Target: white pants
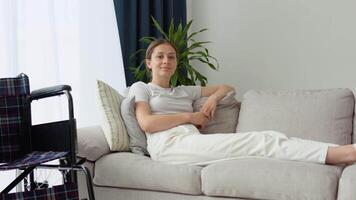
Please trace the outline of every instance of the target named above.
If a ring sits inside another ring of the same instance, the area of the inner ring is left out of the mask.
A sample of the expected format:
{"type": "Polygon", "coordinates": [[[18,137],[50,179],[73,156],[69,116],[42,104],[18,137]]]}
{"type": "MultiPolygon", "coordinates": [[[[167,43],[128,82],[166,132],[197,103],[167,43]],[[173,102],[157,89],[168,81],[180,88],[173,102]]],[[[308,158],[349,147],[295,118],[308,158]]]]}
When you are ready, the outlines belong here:
{"type": "Polygon", "coordinates": [[[251,157],[261,157],[318,163],[325,164],[325,161],[328,147],[337,145],[290,137],[290,138],[283,134],[275,131],[264,131],[229,134],[210,134],[206,135],[200,134],[198,129],[192,125],[182,125],[171,129],[151,134],[147,133],[148,150],[153,160],[166,162],[172,164],[182,164],[203,165],[222,160],[251,157]]]}

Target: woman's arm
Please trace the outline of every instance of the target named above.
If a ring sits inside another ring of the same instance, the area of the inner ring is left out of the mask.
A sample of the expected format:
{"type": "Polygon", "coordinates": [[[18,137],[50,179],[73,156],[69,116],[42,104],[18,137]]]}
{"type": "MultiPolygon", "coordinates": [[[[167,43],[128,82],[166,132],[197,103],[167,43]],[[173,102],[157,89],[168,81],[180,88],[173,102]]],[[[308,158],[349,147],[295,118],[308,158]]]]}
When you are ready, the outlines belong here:
{"type": "Polygon", "coordinates": [[[209,120],[207,116],[201,112],[189,113],[165,114],[167,115],[156,115],[152,114],[148,103],[143,101],[139,102],[136,102],[135,107],[136,111],[136,117],[140,126],[142,130],[148,133],[152,133],[169,129],[177,126],[183,124],[190,123],[202,127],[204,127],[209,120]]]}
{"type": "Polygon", "coordinates": [[[227,93],[234,90],[234,88],[230,86],[226,85],[220,85],[216,86],[212,86],[202,87],[201,90],[201,96],[205,97],[209,97],[208,98],[203,106],[201,110],[204,114],[210,118],[211,118],[214,116],[217,104],[222,98],[226,96],[227,93]]]}

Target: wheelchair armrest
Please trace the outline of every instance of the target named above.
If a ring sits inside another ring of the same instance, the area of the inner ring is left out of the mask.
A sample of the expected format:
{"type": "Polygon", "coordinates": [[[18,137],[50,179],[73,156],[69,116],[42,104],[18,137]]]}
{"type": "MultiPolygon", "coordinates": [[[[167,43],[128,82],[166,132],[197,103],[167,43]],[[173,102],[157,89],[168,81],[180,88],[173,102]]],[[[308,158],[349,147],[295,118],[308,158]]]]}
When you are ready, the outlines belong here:
{"type": "Polygon", "coordinates": [[[71,87],[68,85],[58,85],[56,86],[48,87],[32,91],[31,94],[31,100],[36,100],[48,97],[50,97],[64,94],[64,91],[71,91],[71,87]]]}

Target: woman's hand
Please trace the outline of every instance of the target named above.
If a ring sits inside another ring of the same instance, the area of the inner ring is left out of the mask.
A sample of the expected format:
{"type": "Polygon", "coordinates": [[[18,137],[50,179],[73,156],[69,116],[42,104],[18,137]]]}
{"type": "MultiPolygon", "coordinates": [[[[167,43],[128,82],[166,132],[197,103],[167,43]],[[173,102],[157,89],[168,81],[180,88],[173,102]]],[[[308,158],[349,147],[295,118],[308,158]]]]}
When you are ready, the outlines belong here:
{"type": "Polygon", "coordinates": [[[209,119],[212,119],[214,116],[216,109],[218,100],[217,99],[214,95],[211,95],[206,101],[202,107],[200,111],[206,115],[209,119]]]}
{"type": "Polygon", "coordinates": [[[195,113],[191,113],[190,119],[190,123],[195,125],[199,129],[204,128],[209,121],[210,120],[208,116],[207,116],[202,112],[193,112],[195,113]]]}
{"type": "Polygon", "coordinates": [[[201,96],[206,97],[208,97],[207,101],[204,104],[201,110],[201,111],[211,119],[213,118],[216,110],[217,104],[219,101],[221,99],[226,96],[229,92],[234,90],[234,88],[230,86],[226,85],[221,85],[217,86],[209,86],[201,87],[201,96]]]}

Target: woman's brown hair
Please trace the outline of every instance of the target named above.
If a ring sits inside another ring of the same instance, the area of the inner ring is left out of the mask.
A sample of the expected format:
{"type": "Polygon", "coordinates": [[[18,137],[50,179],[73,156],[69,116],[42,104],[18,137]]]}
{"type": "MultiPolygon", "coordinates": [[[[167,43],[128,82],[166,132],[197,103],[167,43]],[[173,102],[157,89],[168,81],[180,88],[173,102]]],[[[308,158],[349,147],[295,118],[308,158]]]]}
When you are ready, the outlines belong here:
{"type": "Polygon", "coordinates": [[[169,40],[163,39],[157,39],[153,41],[152,41],[148,47],[146,51],[146,57],[144,58],[149,59],[151,59],[152,54],[154,50],[154,48],[162,44],[167,44],[171,46],[175,51],[176,53],[176,57],[178,57],[178,54],[176,46],[171,42],[169,40]]]}

